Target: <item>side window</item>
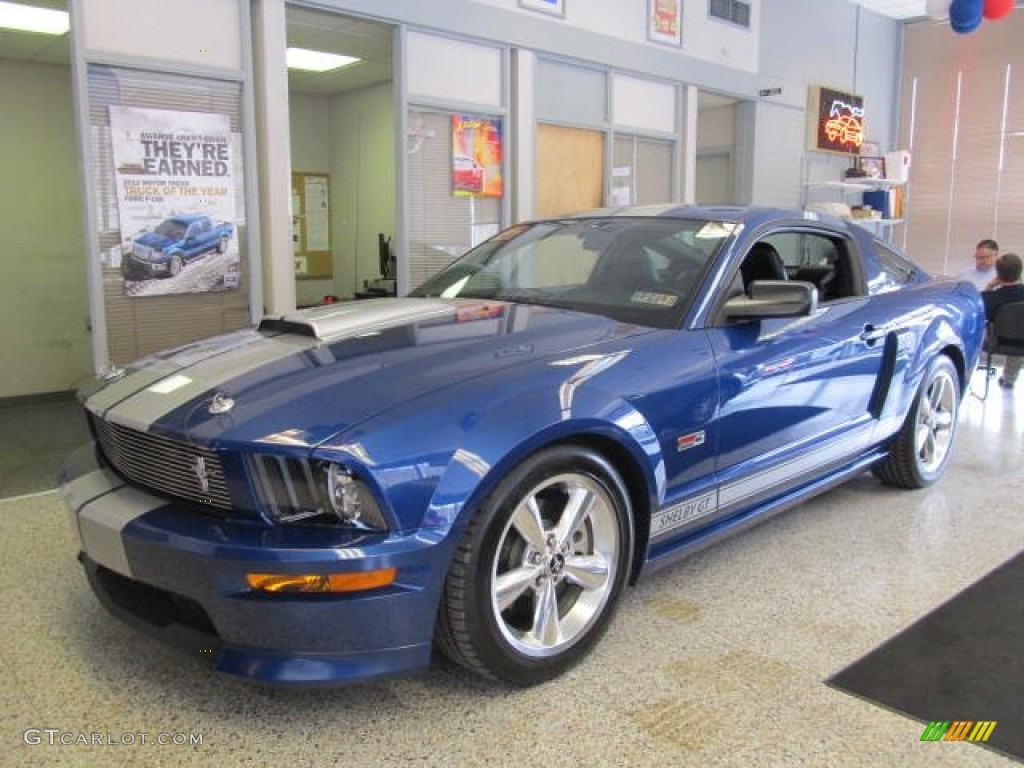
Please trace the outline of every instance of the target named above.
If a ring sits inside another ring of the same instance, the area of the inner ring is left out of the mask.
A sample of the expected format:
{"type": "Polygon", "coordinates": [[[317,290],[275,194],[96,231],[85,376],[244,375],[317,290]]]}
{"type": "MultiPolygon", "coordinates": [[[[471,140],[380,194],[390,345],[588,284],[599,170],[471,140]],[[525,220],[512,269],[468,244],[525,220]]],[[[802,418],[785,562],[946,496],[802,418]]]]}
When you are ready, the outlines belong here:
{"type": "Polygon", "coordinates": [[[881,242],[876,240],[874,243],[880,269],[880,276],[872,281],[870,288],[871,293],[880,293],[896,289],[911,282],[914,278],[916,273],[916,267],[907,259],[881,242]]]}
{"type": "Polygon", "coordinates": [[[770,243],[782,260],[788,279],[813,283],[818,289],[820,303],[860,295],[862,291],[856,278],[857,272],[853,267],[850,247],[842,237],[819,232],[793,231],[773,233],[763,238],[762,242],[770,243]]]}

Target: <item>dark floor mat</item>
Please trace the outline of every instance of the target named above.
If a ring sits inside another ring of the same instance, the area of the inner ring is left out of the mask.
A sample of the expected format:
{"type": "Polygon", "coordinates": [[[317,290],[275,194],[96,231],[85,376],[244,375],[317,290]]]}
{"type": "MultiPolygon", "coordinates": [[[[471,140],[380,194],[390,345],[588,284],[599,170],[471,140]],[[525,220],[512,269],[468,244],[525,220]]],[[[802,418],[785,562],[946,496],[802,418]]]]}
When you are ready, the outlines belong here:
{"type": "MultiPolygon", "coordinates": [[[[826,681],[831,685],[923,721],[922,734],[931,721],[997,721],[985,746],[1024,761],[1024,556],[1022,552],[886,643],[826,681]]],[[[946,745],[959,748],[967,745],[946,745]]]]}

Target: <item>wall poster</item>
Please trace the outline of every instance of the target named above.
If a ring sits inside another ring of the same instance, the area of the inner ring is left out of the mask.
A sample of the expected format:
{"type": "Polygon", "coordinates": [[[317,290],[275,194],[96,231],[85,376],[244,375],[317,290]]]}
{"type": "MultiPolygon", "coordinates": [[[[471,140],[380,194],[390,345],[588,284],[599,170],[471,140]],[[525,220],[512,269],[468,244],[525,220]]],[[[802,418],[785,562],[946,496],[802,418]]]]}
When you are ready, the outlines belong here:
{"type": "Polygon", "coordinates": [[[677,47],[681,45],[681,9],[682,0],[648,0],[647,23],[647,35],[649,40],[677,47]]]}
{"type": "Polygon", "coordinates": [[[452,190],[454,196],[500,198],[503,193],[503,175],[502,168],[503,146],[501,123],[500,118],[479,117],[464,115],[452,115],[452,190]]]}
{"type": "Polygon", "coordinates": [[[239,257],[230,117],[220,114],[109,106],[110,129],[121,239],[121,267],[125,294],[136,296],[211,292],[237,289],[239,282],[239,257]]]}

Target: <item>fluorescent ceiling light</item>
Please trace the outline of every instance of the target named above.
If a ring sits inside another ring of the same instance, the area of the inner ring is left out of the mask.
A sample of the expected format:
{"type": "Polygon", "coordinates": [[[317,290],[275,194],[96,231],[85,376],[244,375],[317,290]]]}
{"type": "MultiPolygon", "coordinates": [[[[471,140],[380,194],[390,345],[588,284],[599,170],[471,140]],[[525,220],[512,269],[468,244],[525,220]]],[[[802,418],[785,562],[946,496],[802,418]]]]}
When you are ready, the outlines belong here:
{"type": "Polygon", "coordinates": [[[288,47],[286,53],[287,68],[293,69],[322,72],[340,68],[360,61],[360,58],[298,48],[288,47]]]}
{"type": "Polygon", "coordinates": [[[0,2],[0,27],[21,31],[57,35],[63,35],[69,31],[69,16],[67,12],[7,2],[0,2]]]}

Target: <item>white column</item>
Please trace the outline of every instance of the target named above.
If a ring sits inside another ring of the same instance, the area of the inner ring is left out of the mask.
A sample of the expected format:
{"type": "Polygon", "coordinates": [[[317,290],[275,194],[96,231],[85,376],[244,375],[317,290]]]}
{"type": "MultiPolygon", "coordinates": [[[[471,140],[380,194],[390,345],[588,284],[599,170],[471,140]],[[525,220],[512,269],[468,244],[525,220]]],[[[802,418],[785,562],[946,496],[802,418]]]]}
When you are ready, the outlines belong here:
{"type": "Polygon", "coordinates": [[[252,0],[253,54],[253,79],[255,86],[256,145],[259,162],[260,210],[252,213],[249,218],[258,221],[262,246],[262,266],[264,311],[275,314],[293,311],[296,305],[296,294],[290,211],[291,180],[288,87],[286,63],[286,29],[284,0],[252,0]]]}
{"type": "Polygon", "coordinates": [[[692,204],[696,202],[697,133],[698,129],[698,88],[693,85],[686,85],[683,90],[683,136],[682,153],[683,157],[682,178],[682,202],[692,204]]]}

